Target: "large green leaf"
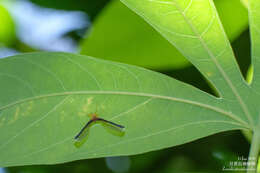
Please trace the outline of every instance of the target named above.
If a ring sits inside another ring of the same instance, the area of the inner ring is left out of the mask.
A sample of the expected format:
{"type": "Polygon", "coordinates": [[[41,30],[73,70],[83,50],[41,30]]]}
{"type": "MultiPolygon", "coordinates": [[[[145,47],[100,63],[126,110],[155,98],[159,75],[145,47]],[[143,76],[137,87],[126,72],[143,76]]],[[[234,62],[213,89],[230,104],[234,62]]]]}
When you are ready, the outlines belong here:
{"type": "MultiPolygon", "coordinates": [[[[181,53],[137,15],[118,1],[119,0],[114,0],[106,6],[106,8],[102,11],[94,22],[93,26],[90,32],[87,33],[86,39],[83,40],[81,47],[81,53],[109,60],[146,67],[146,68],[159,70],[166,69],[178,69],[190,65],[181,53]]],[[[229,38],[232,41],[240,35],[248,26],[247,9],[241,4],[240,0],[215,0],[216,7],[220,16],[222,22],[229,38]]]]}
{"type": "Polygon", "coordinates": [[[178,81],[164,75],[133,66],[110,62],[73,54],[59,53],[45,53],[23,54],[0,60],[0,140],[0,166],[9,166],[31,164],[52,164],[81,159],[111,156],[136,154],[182,144],[206,136],[223,131],[238,129],[247,129],[254,130],[257,123],[259,104],[257,100],[259,96],[244,80],[237,65],[230,45],[216,12],[213,2],[209,0],[122,0],[145,19],[171,43],[175,45],[200,71],[218,91],[220,97],[218,98],[201,91],[191,86],[178,81]],[[97,112],[103,118],[125,126],[126,128],[124,135],[118,135],[100,124],[91,127],[85,142],[82,146],[75,145],[73,138],[89,119],[87,114],[97,112]]]}
{"type": "Polygon", "coordinates": [[[80,159],[108,156],[136,154],[180,144],[218,132],[228,130],[249,128],[246,121],[241,117],[237,116],[228,110],[225,100],[218,99],[193,87],[177,81],[164,75],[136,67],[94,59],[89,57],[62,53],[36,53],[32,54],[25,54],[7,58],[0,60],[0,80],[1,86],[0,97],[0,139],[0,166],[8,166],[30,164],[51,164],[80,159]],[[75,147],[73,138],[89,119],[86,114],[97,111],[101,117],[126,126],[125,136],[119,136],[115,135],[99,124],[91,128],[86,143],[79,148],[75,147]]]}

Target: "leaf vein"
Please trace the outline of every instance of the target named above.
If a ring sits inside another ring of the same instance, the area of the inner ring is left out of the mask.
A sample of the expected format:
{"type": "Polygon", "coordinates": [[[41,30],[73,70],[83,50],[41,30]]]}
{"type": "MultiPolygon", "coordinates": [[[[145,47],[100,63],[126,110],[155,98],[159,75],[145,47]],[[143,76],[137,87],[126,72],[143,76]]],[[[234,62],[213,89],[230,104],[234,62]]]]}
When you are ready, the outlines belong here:
{"type": "Polygon", "coordinates": [[[138,108],[145,105],[150,102],[153,98],[150,98],[144,101],[145,102],[140,103],[129,109],[119,114],[114,116],[114,117],[109,120],[112,120],[118,118],[125,114],[132,112],[138,108]]]}
{"type": "MultiPolygon", "coordinates": [[[[190,27],[194,33],[198,38],[204,48],[208,53],[208,55],[209,55],[216,66],[217,68],[220,72],[224,79],[227,83],[231,90],[234,94],[237,100],[242,108],[243,111],[245,115],[249,121],[250,125],[253,125],[253,121],[249,111],[247,107],[241,98],[239,94],[234,86],[225,72],[222,68],[214,55],[208,47],[206,43],[205,43],[203,39],[197,30],[187,18],[185,14],[181,12],[179,5],[176,2],[176,6],[179,10],[183,16],[183,17],[186,22],[190,27]]],[[[210,2],[211,4],[212,7],[212,2],[210,2]]]]}
{"type": "Polygon", "coordinates": [[[8,74],[4,73],[0,73],[0,76],[5,76],[16,79],[18,81],[19,81],[25,86],[29,89],[33,96],[36,95],[35,91],[34,90],[30,84],[26,81],[15,75],[8,74]]]}
{"type": "Polygon", "coordinates": [[[66,99],[70,97],[71,96],[66,96],[65,98],[60,101],[60,102],[55,105],[54,106],[54,107],[40,118],[34,121],[30,124],[24,128],[8,140],[4,143],[0,145],[0,149],[4,148],[6,146],[15,139],[22,134],[27,130],[34,126],[36,124],[44,119],[49,115],[65,102],[66,99]]]}
{"type": "Polygon", "coordinates": [[[64,57],[70,62],[76,65],[82,70],[86,72],[95,82],[99,89],[102,90],[101,84],[99,82],[95,76],[87,70],[87,69],[77,62],[73,60],[67,56],[63,55],[63,57],[64,57]]]}
{"type": "Polygon", "coordinates": [[[61,86],[64,91],[66,91],[66,89],[63,82],[62,81],[57,75],[42,65],[38,64],[37,63],[27,59],[19,57],[19,59],[23,60],[29,63],[38,67],[44,71],[50,74],[51,76],[55,78],[55,80],[59,81],[58,82],[61,86]]]}

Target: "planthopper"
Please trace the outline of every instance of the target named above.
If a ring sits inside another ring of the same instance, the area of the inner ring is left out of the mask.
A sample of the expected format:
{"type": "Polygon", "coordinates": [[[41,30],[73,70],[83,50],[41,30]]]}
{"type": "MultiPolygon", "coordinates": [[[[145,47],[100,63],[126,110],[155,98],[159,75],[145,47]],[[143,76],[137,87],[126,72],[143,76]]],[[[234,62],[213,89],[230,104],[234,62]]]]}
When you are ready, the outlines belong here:
{"type": "Polygon", "coordinates": [[[125,129],[125,127],[121,125],[115,123],[104,119],[103,118],[99,118],[97,114],[95,113],[91,113],[93,114],[89,114],[89,115],[91,118],[86,124],[74,138],[76,141],[80,141],[85,137],[90,126],[96,122],[102,122],[114,129],[118,131],[123,132],[125,129]]]}

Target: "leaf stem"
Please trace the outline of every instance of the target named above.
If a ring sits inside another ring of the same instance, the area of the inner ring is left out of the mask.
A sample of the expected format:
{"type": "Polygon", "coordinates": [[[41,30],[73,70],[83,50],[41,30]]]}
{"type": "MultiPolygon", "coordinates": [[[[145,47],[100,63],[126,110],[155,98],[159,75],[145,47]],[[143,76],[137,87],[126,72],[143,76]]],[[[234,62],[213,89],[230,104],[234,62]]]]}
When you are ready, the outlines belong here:
{"type": "MultiPolygon", "coordinates": [[[[258,124],[254,130],[251,144],[250,151],[248,159],[248,164],[249,162],[247,169],[247,173],[257,173],[257,166],[258,156],[260,148],[260,122],[258,122],[258,124]]],[[[260,120],[260,117],[259,118],[260,120]]]]}

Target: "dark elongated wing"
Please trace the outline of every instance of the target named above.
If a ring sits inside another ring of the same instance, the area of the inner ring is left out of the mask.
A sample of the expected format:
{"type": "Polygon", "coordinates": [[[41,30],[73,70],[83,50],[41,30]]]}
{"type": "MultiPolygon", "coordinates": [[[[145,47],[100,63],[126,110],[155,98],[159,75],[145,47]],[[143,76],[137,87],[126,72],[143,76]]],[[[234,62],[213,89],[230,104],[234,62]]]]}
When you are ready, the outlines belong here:
{"type": "Polygon", "coordinates": [[[112,127],[114,127],[112,128],[120,131],[124,131],[125,129],[125,127],[121,125],[115,123],[101,118],[97,118],[96,121],[100,121],[105,123],[111,126],[112,127]]]}
{"type": "Polygon", "coordinates": [[[74,138],[74,139],[78,141],[82,140],[85,136],[87,132],[88,129],[92,123],[96,121],[97,120],[92,120],[92,119],[89,121],[88,122],[81,130],[74,138]]]}

